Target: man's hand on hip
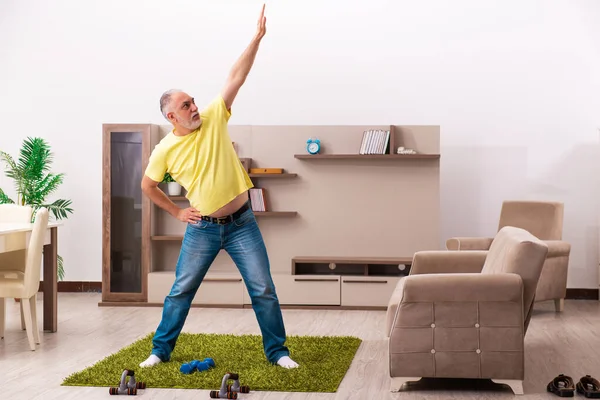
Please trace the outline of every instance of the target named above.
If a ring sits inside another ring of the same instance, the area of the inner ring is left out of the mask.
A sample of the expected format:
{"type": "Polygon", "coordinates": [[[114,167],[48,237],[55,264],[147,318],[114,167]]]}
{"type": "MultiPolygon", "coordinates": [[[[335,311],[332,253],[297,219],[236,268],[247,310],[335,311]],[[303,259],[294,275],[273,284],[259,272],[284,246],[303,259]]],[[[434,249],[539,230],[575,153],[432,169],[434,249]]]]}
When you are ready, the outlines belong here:
{"type": "Polygon", "coordinates": [[[177,219],[183,222],[190,223],[194,223],[200,220],[202,215],[201,215],[199,211],[192,207],[190,207],[183,209],[179,210],[178,214],[177,215],[177,219]]]}

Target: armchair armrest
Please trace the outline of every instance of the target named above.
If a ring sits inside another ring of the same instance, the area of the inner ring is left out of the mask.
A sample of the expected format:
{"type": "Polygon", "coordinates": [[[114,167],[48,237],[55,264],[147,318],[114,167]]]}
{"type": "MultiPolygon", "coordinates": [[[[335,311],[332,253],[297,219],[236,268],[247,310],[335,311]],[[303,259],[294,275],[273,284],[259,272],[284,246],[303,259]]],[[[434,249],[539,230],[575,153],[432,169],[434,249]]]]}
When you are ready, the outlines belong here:
{"type": "Polygon", "coordinates": [[[446,248],[449,250],[489,250],[490,247],[493,240],[493,238],[481,237],[454,237],[446,240],[446,248]]]}
{"type": "Polygon", "coordinates": [[[548,245],[548,251],[547,258],[565,256],[569,256],[571,248],[570,243],[560,240],[547,240],[543,241],[548,245]]]}
{"type": "Polygon", "coordinates": [[[428,302],[515,302],[522,303],[523,289],[523,283],[521,278],[518,274],[510,273],[491,274],[471,273],[463,273],[461,274],[436,274],[405,277],[403,281],[403,290],[401,302],[413,303],[428,302]]]}
{"type": "Polygon", "coordinates": [[[486,260],[487,251],[463,251],[459,252],[445,251],[432,251],[420,251],[414,254],[413,261],[410,271],[410,275],[425,274],[454,273],[480,273],[486,260]]]}

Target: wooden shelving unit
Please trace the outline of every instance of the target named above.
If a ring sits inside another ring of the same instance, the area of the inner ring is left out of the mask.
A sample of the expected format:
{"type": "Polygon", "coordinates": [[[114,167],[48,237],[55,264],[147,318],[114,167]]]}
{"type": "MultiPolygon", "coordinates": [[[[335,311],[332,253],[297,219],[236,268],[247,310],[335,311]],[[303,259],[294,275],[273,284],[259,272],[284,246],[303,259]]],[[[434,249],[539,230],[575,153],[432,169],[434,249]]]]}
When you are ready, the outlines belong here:
{"type": "MultiPolygon", "coordinates": [[[[421,249],[437,248],[439,244],[439,126],[373,126],[373,130],[390,130],[389,144],[383,154],[359,154],[365,126],[312,126],[252,126],[252,137],[248,138],[246,126],[231,128],[232,139],[238,139],[260,161],[254,165],[251,158],[239,158],[247,172],[252,167],[282,167],[284,173],[247,173],[256,188],[266,188],[267,211],[254,213],[261,224],[272,262],[272,275],[282,308],[321,309],[385,309],[398,282],[410,273],[413,253],[421,249]],[[358,224],[350,218],[332,221],[332,214],[353,216],[360,201],[367,203],[373,218],[361,219],[358,224]],[[315,155],[303,153],[306,137],[320,136],[323,143],[322,153],[315,155]],[[382,220],[387,226],[378,238],[366,237],[363,232],[381,228],[382,220]],[[411,187],[410,199],[394,193],[395,187],[411,187]],[[418,154],[394,154],[397,145],[416,150],[418,154]],[[282,224],[301,213],[306,214],[300,224],[282,224]],[[316,257],[308,252],[316,247],[332,253],[316,257]],[[285,209],[271,211],[270,196],[279,196],[273,207],[285,209]],[[401,254],[397,257],[383,257],[388,251],[401,254]],[[286,205],[299,211],[285,211],[286,205]],[[270,148],[257,145],[270,142],[270,148]],[[343,256],[350,254],[368,257],[343,256]]],[[[171,127],[146,124],[104,125],[103,190],[103,290],[102,306],[162,306],[176,278],[175,265],[187,225],[173,218],[140,193],[139,183],[131,179],[114,180],[124,189],[111,190],[111,176],[143,174],[153,148],[171,127]],[[125,145],[137,147],[126,168],[109,160],[125,145]]],[[[217,307],[252,308],[252,302],[240,274],[227,259],[216,259],[216,267],[208,272],[198,293],[192,301],[192,307],[217,307]]],[[[180,207],[188,207],[187,193],[183,190],[179,196],[167,196],[180,207]]]]}
{"type": "Polygon", "coordinates": [[[317,154],[313,155],[309,154],[295,154],[294,157],[301,160],[338,159],[342,159],[359,160],[364,159],[391,160],[395,161],[399,160],[416,159],[439,159],[441,154],[317,154]]]}

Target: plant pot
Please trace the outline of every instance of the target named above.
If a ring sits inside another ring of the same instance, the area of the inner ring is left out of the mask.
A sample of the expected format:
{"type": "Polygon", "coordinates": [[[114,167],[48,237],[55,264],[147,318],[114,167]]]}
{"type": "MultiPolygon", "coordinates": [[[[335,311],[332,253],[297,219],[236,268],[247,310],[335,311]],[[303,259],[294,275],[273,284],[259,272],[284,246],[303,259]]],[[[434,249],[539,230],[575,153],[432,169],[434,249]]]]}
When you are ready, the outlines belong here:
{"type": "Polygon", "coordinates": [[[167,190],[169,195],[172,196],[180,196],[182,188],[181,185],[176,182],[168,182],[167,185],[167,190]]]}

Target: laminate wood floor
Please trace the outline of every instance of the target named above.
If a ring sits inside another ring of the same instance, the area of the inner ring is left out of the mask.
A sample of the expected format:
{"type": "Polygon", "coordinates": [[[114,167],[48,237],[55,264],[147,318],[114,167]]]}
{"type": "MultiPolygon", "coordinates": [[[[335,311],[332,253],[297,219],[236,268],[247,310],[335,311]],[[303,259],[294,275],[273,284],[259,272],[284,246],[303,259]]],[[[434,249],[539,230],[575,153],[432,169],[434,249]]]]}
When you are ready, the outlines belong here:
{"type": "MultiPolygon", "coordinates": [[[[59,386],[65,377],[88,366],[153,331],[160,320],[162,308],[112,308],[98,307],[100,293],[59,293],[58,333],[41,333],[42,343],[35,352],[30,351],[25,332],[20,330],[19,305],[11,300],[7,301],[7,318],[5,338],[0,341],[0,399],[58,399],[109,399],[108,388],[66,387],[59,386]]],[[[288,335],[352,335],[362,338],[363,342],[337,393],[304,393],[252,392],[239,398],[256,400],[353,399],[502,399],[515,398],[509,388],[484,381],[433,381],[421,382],[399,393],[389,393],[386,341],[383,334],[385,311],[288,310],[283,309],[288,335]]],[[[553,399],[558,397],[546,392],[546,384],[559,373],[565,373],[577,380],[587,373],[600,379],[600,302],[594,301],[571,300],[565,302],[564,313],[555,314],[552,302],[537,304],[526,340],[526,376],[523,399],[553,399]]],[[[252,309],[206,309],[192,308],[183,331],[213,333],[258,334],[259,330],[252,309]]],[[[209,390],[163,389],[149,388],[137,395],[144,399],[209,399],[209,390]]],[[[41,326],[41,310],[37,315],[41,326]]]]}

